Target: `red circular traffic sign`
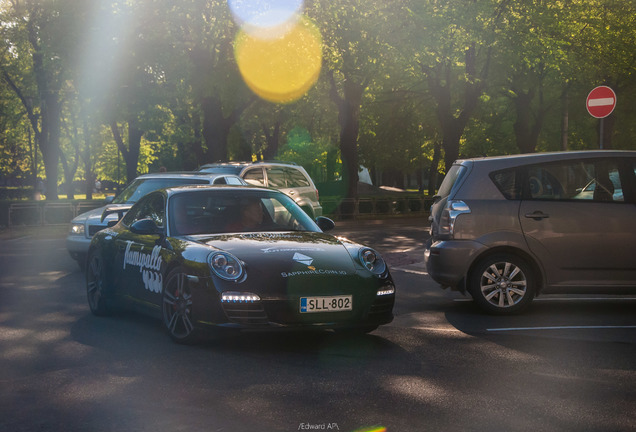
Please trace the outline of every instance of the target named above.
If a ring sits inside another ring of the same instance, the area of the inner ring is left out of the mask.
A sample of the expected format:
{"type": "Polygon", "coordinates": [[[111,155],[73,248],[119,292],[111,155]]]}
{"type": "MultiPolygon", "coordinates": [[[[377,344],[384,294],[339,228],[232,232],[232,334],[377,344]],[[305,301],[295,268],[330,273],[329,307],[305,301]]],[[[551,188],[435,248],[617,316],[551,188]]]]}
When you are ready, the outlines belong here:
{"type": "Polygon", "coordinates": [[[591,91],[587,96],[586,105],[589,114],[596,118],[604,118],[610,115],[613,111],[616,105],[616,95],[610,87],[604,86],[598,86],[591,91]]]}

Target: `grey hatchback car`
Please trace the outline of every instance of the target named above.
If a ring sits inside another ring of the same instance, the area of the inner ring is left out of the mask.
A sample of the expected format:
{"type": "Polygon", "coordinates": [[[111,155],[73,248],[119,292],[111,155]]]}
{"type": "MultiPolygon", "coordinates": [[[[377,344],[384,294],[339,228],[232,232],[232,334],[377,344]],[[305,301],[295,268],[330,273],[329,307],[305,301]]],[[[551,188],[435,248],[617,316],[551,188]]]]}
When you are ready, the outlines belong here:
{"type": "Polygon", "coordinates": [[[442,183],[431,209],[431,237],[426,247],[425,258],[429,275],[442,286],[469,293],[481,308],[492,314],[510,314],[520,312],[540,293],[599,293],[624,294],[636,292],[636,151],[583,151],[521,155],[459,160],[454,163],[442,183]]]}

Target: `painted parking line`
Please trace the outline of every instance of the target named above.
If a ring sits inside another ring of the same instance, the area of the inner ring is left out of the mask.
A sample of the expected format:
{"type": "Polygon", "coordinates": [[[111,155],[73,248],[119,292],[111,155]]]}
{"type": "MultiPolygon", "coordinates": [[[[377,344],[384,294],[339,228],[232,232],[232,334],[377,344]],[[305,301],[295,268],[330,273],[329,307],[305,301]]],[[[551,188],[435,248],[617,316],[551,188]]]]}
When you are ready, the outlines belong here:
{"type": "MultiPolygon", "coordinates": [[[[574,297],[572,298],[537,298],[532,301],[537,302],[552,302],[550,301],[559,302],[565,302],[572,301],[570,302],[581,301],[636,301],[636,297],[602,297],[580,298],[574,297]]],[[[474,300],[471,298],[457,298],[452,301],[461,302],[471,302],[474,300]]]]}
{"type": "Polygon", "coordinates": [[[499,328],[485,329],[490,332],[513,331],[523,331],[546,330],[568,330],[575,329],[573,330],[586,329],[636,329],[636,325],[629,325],[625,326],[557,326],[535,327],[521,327],[499,328]]]}
{"type": "Polygon", "coordinates": [[[558,298],[537,298],[532,301],[545,301],[543,302],[552,301],[617,301],[615,300],[624,301],[629,300],[633,301],[636,300],[636,297],[586,297],[558,298]]]}
{"type": "Polygon", "coordinates": [[[407,273],[415,274],[420,275],[428,275],[428,273],[424,271],[414,270],[410,269],[406,269],[397,267],[393,268],[390,268],[391,271],[399,271],[407,273]]]}

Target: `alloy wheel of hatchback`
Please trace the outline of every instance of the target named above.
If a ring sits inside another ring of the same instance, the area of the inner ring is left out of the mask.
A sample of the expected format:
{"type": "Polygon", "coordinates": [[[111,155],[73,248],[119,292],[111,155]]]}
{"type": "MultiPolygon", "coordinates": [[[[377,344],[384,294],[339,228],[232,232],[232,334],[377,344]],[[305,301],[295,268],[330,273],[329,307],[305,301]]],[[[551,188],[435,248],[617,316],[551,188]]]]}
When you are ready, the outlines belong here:
{"type": "Polygon", "coordinates": [[[520,311],[529,305],[533,298],[535,291],[532,271],[524,261],[512,255],[496,255],[485,259],[476,265],[471,277],[469,290],[477,303],[488,312],[496,314],[512,314],[520,311]]]}
{"type": "Polygon", "coordinates": [[[179,269],[175,269],[169,273],[164,284],[162,298],[163,322],[171,337],[175,342],[182,343],[190,343],[194,342],[196,333],[192,311],[192,296],[188,281],[187,274],[179,269]]]}

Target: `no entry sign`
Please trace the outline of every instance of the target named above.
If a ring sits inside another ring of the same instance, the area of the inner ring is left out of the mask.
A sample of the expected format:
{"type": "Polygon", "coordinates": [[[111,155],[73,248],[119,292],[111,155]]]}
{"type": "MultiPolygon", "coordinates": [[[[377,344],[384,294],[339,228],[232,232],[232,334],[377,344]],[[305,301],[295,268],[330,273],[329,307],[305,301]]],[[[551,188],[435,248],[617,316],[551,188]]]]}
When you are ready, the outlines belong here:
{"type": "Polygon", "coordinates": [[[595,88],[588,94],[586,104],[589,114],[596,118],[602,119],[610,115],[613,111],[616,105],[616,96],[614,92],[610,87],[604,86],[600,86],[595,88]]]}

